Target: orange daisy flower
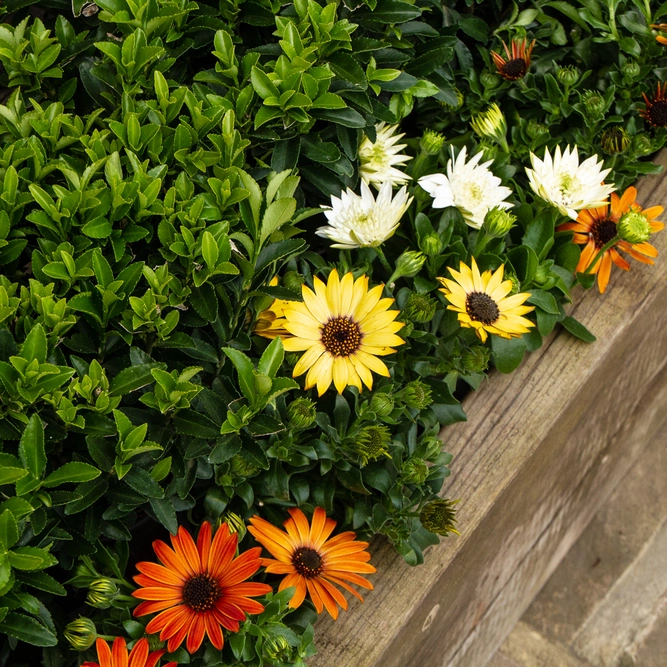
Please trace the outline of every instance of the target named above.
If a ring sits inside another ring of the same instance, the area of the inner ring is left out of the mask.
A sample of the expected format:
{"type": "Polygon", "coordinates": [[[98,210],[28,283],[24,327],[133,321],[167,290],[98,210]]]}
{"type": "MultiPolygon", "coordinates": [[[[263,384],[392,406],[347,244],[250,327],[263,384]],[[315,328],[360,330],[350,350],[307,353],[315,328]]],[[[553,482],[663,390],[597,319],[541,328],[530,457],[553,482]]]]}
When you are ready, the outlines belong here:
{"type": "Polygon", "coordinates": [[[366,551],[369,543],[357,541],[355,532],[345,532],[328,539],[336,525],[335,521],[328,518],[323,508],[316,508],[310,526],[304,513],[298,507],[289,510],[291,517],[284,522],[286,533],[258,516],[251,518],[248,530],[276,559],[261,559],[267,572],[287,575],[280,583],[279,590],[294,586],[296,590],[289,604],[292,608],[300,607],[308,593],[319,614],[325,608],[335,620],[338,615],[338,605],[347,611],[347,600],[336,585],[350,592],[363,602],[361,595],[351,587],[350,583],[372,590],[372,584],[357,573],[373,573],[377,569],[368,562],[372,556],[366,551]]]}
{"type": "Polygon", "coordinates": [[[654,128],[663,128],[667,127],[667,99],[665,95],[667,91],[667,83],[662,84],[658,82],[655,93],[651,99],[644,93],[642,93],[645,103],[645,108],[639,110],[639,114],[654,128]]]}
{"type": "Polygon", "coordinates": [[[245,581],[259,569],[261,548],[253,548],[234,558],[237,547],[237,533],[230,534],[227,524],[223,524],[212,539],[211,523],[204,522],[200,528],[196,546],[191,536],[183,527],[179,527],[177,535],[171,537],[172,548],[160,540],[153,541],[153,548],[162,565],[150,562],[140,562],[136,567],[141,573],[133,578],[141,587],[132,595],[144,601],[134,609],[135,616],[161,612],[148,623],[146,630],[148,634],[159,632],[161,640],[168,640],[168,652],[174,652],[187,636],[186,649],[192,654],[199,648],[206,633],[215,648],[222,649],[224,641],[221,626],[232,632],[239,632],[239,621],[244,621],[247,613],[258,614],[264,610],[263,604],[249,598],[269,593],[272,589],[266,584],[245,581]]]}
{"type": "MultiPolygon", "coordinates": [[[[112,649],[110,649],[107,643],[102,639],[98,638],[96,641],[96,646],[99,663],[91,662],[87,662],[83,663],[82,667],[129,667],[155,667],[158,663],[161,657],[165,652],[164,650],[149,652],[149,642],[144,638],[138,640],[128,655],[125,639],[118,637],[114,640],[112,649]]],[[[176,667],[177,662],[169,662],[162,667],[176,667]]]]}
{"type": "MultiPolygon", "coordinates": [[[[611,201],[604,206],[580,211],[576,221],[558,225],[557,231],[574,231],[573,242],[586,246],[582,251],[576,271],[581,272],[586,270],[601,249],[617,235],[617,223],[624,214],[632,210],[643,214],[648,220],[653,234],[663,229],[665,224],[654,219],[665,210],[660,205],[644,209],[636,202],[637,191],[635,187],[628,187],[620,199],[616,193],[611,193],[611,201]]],[[[626,271],[630,269],[630,264],[617,251],[622,250],[638,261],[647,264],[653,264],[653,258],[658,257],[658,251],[648,242],[633,244],[620,239],[613,248],[608,249],[591,270],[591,274],[597,274],[599,291],[603,294],[609,281],[612,263],[626,271]]]]}
{"type": "MultiPolygon", "coordinates": [[[[667,32],[667,24],[662,23],[660,24],[651,24],[650,27],[659,31],[663,32],[667,32]]],[[[656,37],[656,41],[664,45],[667,45],[667,38],[659,34],[656,37]]]]}
{"type": "Polygon", "coordinates": [[[507,58],[492,50],[491,55],[496,66],[499,75],[508,80],[513,81],[517,80],[525,76],[529,69],[531,60],[531,54],[535,44],[535,39],[529,45],[525,38],[522,40],[511,40],[511,51],[503,40],[502,42],[507,58]]]}

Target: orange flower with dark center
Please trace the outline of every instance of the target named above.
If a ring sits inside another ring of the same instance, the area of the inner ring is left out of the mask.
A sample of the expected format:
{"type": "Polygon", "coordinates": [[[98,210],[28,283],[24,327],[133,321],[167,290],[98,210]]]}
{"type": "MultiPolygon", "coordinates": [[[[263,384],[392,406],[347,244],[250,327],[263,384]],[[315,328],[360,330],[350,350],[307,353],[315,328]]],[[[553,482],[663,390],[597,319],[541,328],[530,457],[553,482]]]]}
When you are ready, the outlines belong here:
{"type": "Polygon", "coordinates": [[[524,77],[530,68],[531,54],[535,44],[535,39],[528,46],[526,38],[522,40],[511,40],[511,51],[503,40],[502,42],[507,58],[492,50],[491,55],[500,75],[507,80],[514,81],[524,77]]]}
{"type": "Polygon", "coordinates": [[[261,559],[268,573],[286,574],[279,587],[280,591],[293,586],[297,589],[289,604],[292,608],[300,607],[308,593],[319,614],[326,609],[335,620],[338,615],[338,605],[347,611],[348,602],[337,586],[347,590],[363,602],[363,598],[350,584],[356,584],[372,591],[373,585],[358,573],[373,573],[377,569],[368,562],[371,556],[367,551],[368,543],[357,541],[355,532],[345,532],[328,539],[336,525],[335,521],[328,518],[323,508],[316,508],[310,526],[304,513],[299,508],[293,508],[289,510],[291,517],[284,522],[286,533],[257,515],[250,520],[249,531],[276,559],[261,559]]]}
{"type": "Polygon", "coordinates": [[[259,568],[261,548],[257,547],[244,552],[235,558],[237,546],[237,533],[230,534],[227,524],[220,526],[213,539],[210,523],[204,522],[200,529],[196,546],[191,536],[183,527],[179,527],[177,535],[171,537],[173,549],[160,540],[153,542],[153,548],[162,565],[150,562],[140,562],[136,567],[141,573],[133,578],[142,587],[134,592],[134,596],[145,601],[135,607],[134,616],[160,612],[146,627],[147,634],[160,632],[160,638],[168,641],[168,652],[174,652],[187,636],[186,649],[192,654],[199,648],[206,633],[215,648],[221,649],[224,642],[221,626],[232,632],[239,632],[239,621],[244,621],[247,613],[258,614],[264,610],[263,605],[249,598],[269,593],[272,589],[267,584],[246,582],[259,568]]]}
{"type": "MultiPolygon", "coordinates": [[[[114,640],[112,649],[110,649],[107,643],[102,639],[98,638],[96,641],[96,646],[99,663],[91,662],[87,662],[83,663],[82,667],[129,667],[156,667],[161,657],[166,652],[163,650],[152,652],[149,651],[149,642],[144,638],[138,640],[128,655],[126,643],[123,638],[118,637],[114,640]]],[[[169,662],[162,667],[176,667],[177,662],[169,662]]]]}
{"type": "MultiPolygon", "coordinates": [[[[636,202],[637,191],[635,187],[629,187],[620,198],[616,193],[612,193],[610,203],[598,208],[581,210],[576,221],[558,225],[557,231],[574,231],[573,242],[584,245],[576,271],[585,272],[602,248],[617,236],[617,224],[623,215],[631,211],[639,212],[646,217],[653,233],[664,229],[664,223],[654,220],[665,210],[660,205],[644,209],[636,202]]],[[[653,258],[658,257],[658,251],[648,242],[633,244],[620,239],[615,245],[607,250],[591,269],[590,273],[597,274],[599,291],[603,294],[608,284],[613,262],[621,269],[628,271],[631,265],[619,254],[618,250],[622,250],[638,261],[653,265],[653,258]]]]}
{"type": "Polygon", "coordinates": [[[642,93],[645,103],[645,108],[639,110],[640,115],[654,128],[663,128],[667,127],[667,98],[664,96],[667,91],[667,83],[662,84],[658,82],[655,93],[651,99],[644,93],[642,93]]]}

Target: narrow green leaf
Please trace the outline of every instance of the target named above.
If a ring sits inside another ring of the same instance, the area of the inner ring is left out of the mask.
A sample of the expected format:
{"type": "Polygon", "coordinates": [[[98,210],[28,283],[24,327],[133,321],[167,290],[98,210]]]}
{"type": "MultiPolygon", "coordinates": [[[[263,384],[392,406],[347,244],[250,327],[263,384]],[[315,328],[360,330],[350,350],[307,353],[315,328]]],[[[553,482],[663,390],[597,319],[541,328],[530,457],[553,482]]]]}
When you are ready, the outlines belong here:
{"type": "Polygon", "coordinates": [[[596,337],[582,324],[574,318],[570,316],[566,316],[560,322],[565,329],[570,333],[583,341],[590,343],[596,341],[596,337]]]}
{"type": "Polygon", "coordinates": [[[41,478],[43,472],[46,464],[46,457],[44,445],[44,432],[41,420],[37,415],[32,415],[22,435],[19,445],[19,455],[21,462],[28,472],[32,474],[35,479],[41,478]]]}
{"type": "Polygon", "coordinates": [[[91,465],[84,462],[73,461],[65,464],[47,476],[42,485],[45,487],[54,487],[64,483],[70,483],[74,482],[79,483],[90,481],[98,477],[102,473],[98,469],[91,465]]]}
{"type": "Polygon", "coordinates": [[[57,636],[32,617],[22,614],[14,612],[9,612],[0,624],[0,632],[19,640],[35,646],[44,647],[57,646],[57,636]]]}

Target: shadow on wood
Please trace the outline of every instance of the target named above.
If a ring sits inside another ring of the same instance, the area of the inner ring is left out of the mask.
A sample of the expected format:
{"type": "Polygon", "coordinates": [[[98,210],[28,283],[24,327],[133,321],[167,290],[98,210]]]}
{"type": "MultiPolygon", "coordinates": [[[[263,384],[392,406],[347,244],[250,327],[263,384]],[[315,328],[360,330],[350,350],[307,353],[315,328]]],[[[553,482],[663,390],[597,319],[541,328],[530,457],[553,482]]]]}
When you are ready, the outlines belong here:
{"type": "MultiPolygon", "coordinates": [[[[481,667],[492,655],[604,501],[621,480],[640,450],[667,419],[667,308],[667,262],[659,260],[654,268],[634,263],[629,275],[615,267],[606,295],[577,290],[572,314],[598,335],[598,341],[589,346],[562,331],[546,339],[542,349],[527,356],[521,368],[509,377],[498,374],[465,401],[469,421],[443,430],[447,450],[456,456],[442,495],[459,499],[459,537],[453,536],[427,551],[425,565],[412,569],[381,540],[370,547],[378,572],[364,606],[355,601],[336,623],[322,617],[317,627],[318,655],[312,661],[312,667],[481,667]]],[[[638,187],[641,204],[667,204],[667,177],[643,178],[638,187]]],[[[667,251],[667,231],[654,238],[657,247],[667,251]]],[[[667,152],[662,152],[657,161],[667,166],[667,152]]]]}

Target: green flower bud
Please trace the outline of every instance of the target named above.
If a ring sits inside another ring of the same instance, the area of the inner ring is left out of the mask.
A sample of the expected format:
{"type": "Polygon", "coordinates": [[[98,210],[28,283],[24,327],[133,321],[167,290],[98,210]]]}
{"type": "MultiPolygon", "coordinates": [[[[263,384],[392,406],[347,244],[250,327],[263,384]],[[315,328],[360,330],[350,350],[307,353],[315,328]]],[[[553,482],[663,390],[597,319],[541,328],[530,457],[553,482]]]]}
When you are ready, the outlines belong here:
{"type": "Polygon", "coordinates": [[[409,250],[404,252],[397,258],[395,270],[389,279],[388,284],[390,285],[401,277],[413,277],[418,274],[426,260],[426,256],[422,252],[418,251],[409,250]]]}
{"type": "Polygon", "coordinates": [[[495,160],[499,152],[499,147],[494,143],[486,139],[484,139],[480,142],[479,147],[483,153],[485,161],[491,160],[495,160]]]}
{"type": "Polygon", "coordinates": [[[305,281],[305,277],[295,271],[288,271],[282,279],[282,283],[284,287],[300,294],[302,286],[305,281]]]}
{"type": "Polygon", "coordinates": [[[428,407],[433,402],[430,387],[419,380],[415,380],[408,383],[403,390],[401,396],[405,404],[410,408],[418,410],[422,410],[428,407]]]}
{"type": "Polygon", "coordinates": [[[532,118],[528,123],[526,127],[526,132],[530,138],[534,140],[540,137],[545,134],[549,134],[549,130],[547,126],[539,122],[532,118]]]}
{"type": "Polygon", "coordinates": [[[401,477],[404,483],[409,484],[422,484],[428,476],[429,472],[429,468],[427,464],[424,460],[417,458],[413,458],[406,461],[401,472],[401,477]]]}
{"type": "Polygon", "coordinates": [[[623,153],[630,146],[631,138],[625,129],[619,126],[618,126],[608,128],[602,133],[600,142],[603,149],[607,154],[612,155],[623,153]]]}
{"type": "Polygon", "coordinates": [[[296,428],[305,429],[309,427],[315,422],[316,416],[316,405],[311,399],[304,397],[299,397],[291,402],[288,408],[288,417],[291,425],[296,428]]]}
{"type": "Polygon", "coordinates": [[[372,425],[362,428],[357,435],[353,447],[354,451],[359,455],[362,467],[368,464],[369,460],[376,460],[382,456],[390,457],[388,450],[388,446],[391,440],[391,435],[389,430],[386,426],[380,425],[372,425]]]}
{"type": "Polygon", "coordinates": [[[389,393],[379,392],[373,395],[371,399],[370,406],[371,410],[379,417],[386,417],[390,415],[394,408],[394,400],[389,393]]]}
{"type": "Polygon", "coordinates": [[[426,453],[423,457],[428,461],[435,459],[441,453],[443,446],[443,442],[439,437],[435,436],[426,436],[422,442],[423,445],[426,445],[426,453]]]}
{"type": "Polygon", "coordinates": [[[419,517],[422,524],[427,530],[442,536],[446,536],[451,533],[459,534],[455,527],[456,521],[456,512],[454,506],[459,500],[452,501],[447,499],[438,499],[428,503],[422,510],[419,517]]]}
{"type": "Polygon", "coordinates": [[[640,65],[635,60],[631,59],[627,59],[621,68],[623,75],[631,79],[635,79],[640,75],[641,69],[640,65]]]}
{"type": "Polygon", "coordinates": [[[512,289],[510,294],[515,294],[521,292],[521,283],[516,274],[512,269],[505,265],[504,279],[512,281],[512,289]]]}
{"type": "Polygon", "coordinates": [[[480,75],[480,81],[484,88],[488,90],[492,90],[498,86],[500,82],[500,78],[497,73],[488,70],[484,70],[480,75]]]}
{"type": "Polygon", "coordinates": [[[497,103],[493,103],[485,110],[473,116],[470,123],[473,130],[478,136],[487,138],[497,142],[507,151],[507,144],[506,140],[507,126],[505,118],[497,103]]]}
{"type": "Polygon", "coordinates": [[[69,623],[64,630],[63,635],[73,648],[78,651],[85,651],[93,645],[97,638],[97,634],[96,627],[92,620],[86,617],[81,617],[69,623]]]}
{"type": "Polygon", "coordinates": [[[149,634],[145,635],[149,645],[149,651],[152,652],[167,649],[167,642],[160,639],[159,633],[154,634],[149,634]]]}
{"type": "Polygon", "coordinates": [[[633,143],[633,150],[637,156],[650,154],[653,150],[653,143],[650,137],[644,134],[639,134],[634,136],[633,143]]]}
{"type": "Polygon", "coordinates": [[[420,248],[427,256],[432,257],[440,255],[444,248],[443,244],[440,237],[437,233],[433,232],[426,235],[420,242],[420,248]]]}
{"type": "Polygon", "coordinates": [[[504,209],[496,207],[488,211],[483,224],[484,231],[490,236],[497,238],[503,237],[510,231],[517,219],[516,216],[504,209]]]}
{"type": "Polygon", "coordinates": [[[414,323],[424,323],[428,322],[434,317],[438,302],[428,295],[413,292],[407,299],[402,312],[404,318],[414,323]]]}
{"type": "Polygon", "coordinates": [[[582,96],[582,101],[586,111],[592,118],[596,119],[601,117],[605,110],[606,103],[602,95],[598,92],[594,90],[586,90],[582,96]]]}
{"type": "Polygon", "coordinates": [[[580,72],[573,64],[557,68],[556,76],[557,80],[563,85],[569,88],[575,85],[580,79],[580,72]]]}
{"type": "Polygon", "coordinates": [[[424,154],[433,156],[439,154],[446,140],[443,134],[427,129],[424,133],[420,141],[420,148],[424,154]]]}
{"type": "Polygon", "coordinates": [[[634,244],[642,243],[648,240],[652,231],[649,220],[642,213],[632,210],[623,215],[617,224],[617,232],[620,237],[629,243],[634,244]]]}
{"type": "Polygon", "coordinates": [[[550,278],[550,266],[546,263],[542,263],[538,265],[534,278],[534,280],[537,284],[542,285],[546,283],[550,278]]]}
{"type": "Polygon", "coordinates": [[[247,478],[252,477],[260,471],[260,468],[253,463],[247,460],[240,454],[235,454],[230,461],[230,467],[231,471],[234,476],[247,478]]]}
{"type": "Polygon", "coordinates": [[[263,646],[263,653],[265,658],[269,660],[271,664],[281,662],[290,661],[292,657],[292,649],[289,643],[285,637],[281,635],[277,635],[272,637],[267,637],[263,646]]]}
{"type": "Polygon", "coordinates": [[[463,368],[468,372],[473,373],[478,373],[486,371],[488,367],[490,358],[490,351],[485,347],[481,345],[476,345],[463,352],[461,359],[462,359],[463,368]]]}
{"type": "Polygon", "coordinates": [[[246,526],[244,520],[236,513],[229,511],[222,516],[221,521],[227,525],[230,533],[237,533],[240,541],[246,533],[246,526]]]}
{"type": "Polygon", "coordinates": [[[458,109],[463,105],[464,99],[464,95],[459,89],[455,87],[454,90],[456,95],[457,101],[456,105],[451,105],[445,102],[440,102],[441,106],[448,111],[454,111],[458,109]]]}
{"type": "Polygon", "coordinates": [[[108,609],[119,593],[119,589],[115,582],[107,578],[99,578],[90,584],[86,600],[87,604],[100,609],[108,609]]]}

